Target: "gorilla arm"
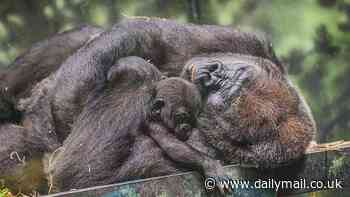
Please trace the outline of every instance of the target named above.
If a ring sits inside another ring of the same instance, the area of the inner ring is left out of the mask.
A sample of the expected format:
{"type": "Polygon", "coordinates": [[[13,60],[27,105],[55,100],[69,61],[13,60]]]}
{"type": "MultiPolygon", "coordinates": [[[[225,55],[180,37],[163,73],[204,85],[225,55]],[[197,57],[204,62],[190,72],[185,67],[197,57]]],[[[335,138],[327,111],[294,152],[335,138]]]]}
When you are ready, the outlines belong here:
{"type": "Polygon", "coordinates": [[[308,122],[299,117],[295,116],[289,118],[285,121],[277,128],[281,134],[280,138],[271,140],[263,141],[259,142],[255,144],[237,148],[237,154],[239,154],[240,158],[243,163],[248,163],[257,165],[258,167],[267,168],[271,168],[278,167],[282,165],[290,164],[290,162],[296,159],[301,158],[311,139],[311,136],[306,133],[312,131],[313,131],[312,125],[308,122]]]}
{"type": "MultiPolygon", "coordinates": [[[[40,102],[50,103],[50,106],[44,106],[46,111],[53,116],[54,120],[68,132],[72,121],[80,112],[88,97],[98,91],[106,84],[109,69],[122,57],[133,55],[149,59],[163,72],[169,72],[172,74],[179,74],[182,69],[184,61],[197,54],[203,53],[220,52],[233,52],[253,55],[267,58],[278,61],[275,57],[270,45],[255,35],[238,31],[228,27],[182,24],[170,20],[141,18],[124,21],[118,24],[108,31],[104,32],[90,42],[86,44],[64,61],[58,70],[54,73],[48,83],[50,87],[44,92],[46,93],[29,103],[33,106],[40,105],[40,102]]],[[[52,127],[44,122],[37,125],[38,130],[46,130],[47,127],[52,127]]],[[[38,114],[34,109],[32,114],[38,114]]],[[[57,133],[61,133],[60,128],[57,133]]]]}
{"type": "Polygon", "coordinates": [[[241,32],[228,27],[212,26],[200,26],[188,24],[181,24],[168,20],[143,18],[137,19],[127,20],[116,25],[109,31],[105,32],[90,43],[83,47],[65,61],[57,72],[54,104],[64,111],[72,107],[70,104],[83,99],[84,93],[94,88],[102,82],[106,80],[106,74],[110,68],[119,58],[132,55],[138,56],[146,59],[150,59],[162,72],[169,72],[172,74],[179,74],[182,69],[184,61],[197,54],[203,53],[220,52],[231,52],[247,54],[276,60],[269,44],[256,36],[257,35],[241,32]]]}
{"type": "Polygon", "coordinates": [[[37,83],[58,69],[64,61],[81,47],[96,37],[103,32],[103,29],[94,26],[84,25],[71,30],[56,34],[48,39],[36,43],[16,59],[8,68],[3,70],[1,74],[1,81],[0,86],[2,90],[6,89],[7,93],[17,98],[23,98],[28,96],[32,87],[37,83]]]}
{"type": "MultiPolygon", "coordinates": [[[[149,134],[152,138],[172,160],[181,164],[194,167],[203,171],[206,177],[216,178],[217,180],[225,178],[224,170],[222,165],[221,165],[219,160],[215,160],[211,158],[205,154],[194,149],[185,143],[179,140],[173,135],[163,126],[159,123],[151,122],[148,129],[149,134]]],[[[220,192],[223,193],[225,192],[223,188],[219,187],[220,192]]]]}
{"type": "Polygon", "coordinates": [[[36,43],[16,59],[8,68],[0,70],[0,121],[5,122],[19,122],[21,118],[21,114],[16,108],[17,101],[21,98],[28,97],[31,93],[32,88],[39,82],[57,70],[65,59],[74,53],[79,48],[99,35],[103,30],[97,27],[85,25],[85,26],[78,27],[68,31],[57,34],[48,39],[36,43]]]}

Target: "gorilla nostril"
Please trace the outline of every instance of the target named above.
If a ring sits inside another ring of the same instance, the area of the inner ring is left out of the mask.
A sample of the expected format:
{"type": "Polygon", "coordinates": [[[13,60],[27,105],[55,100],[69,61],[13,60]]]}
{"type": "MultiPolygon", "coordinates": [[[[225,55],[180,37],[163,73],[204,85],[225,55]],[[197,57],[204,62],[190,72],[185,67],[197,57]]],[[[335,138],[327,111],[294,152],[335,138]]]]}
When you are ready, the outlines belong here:
{"type": "Polygon", "coordinates": [[[210,64],[208,69],[210,73],[211,72],[215,72],[217,69],[218,71],[219,65],[218,63],[212,63],[214,64],[210,64]]]}
{"type": "Polygon", "coordinates": [[[183,124],[180,128],[181,131],[184,132],[188,132],[190,130],[190,126],[186,124],[184,126],[183,124]]]}

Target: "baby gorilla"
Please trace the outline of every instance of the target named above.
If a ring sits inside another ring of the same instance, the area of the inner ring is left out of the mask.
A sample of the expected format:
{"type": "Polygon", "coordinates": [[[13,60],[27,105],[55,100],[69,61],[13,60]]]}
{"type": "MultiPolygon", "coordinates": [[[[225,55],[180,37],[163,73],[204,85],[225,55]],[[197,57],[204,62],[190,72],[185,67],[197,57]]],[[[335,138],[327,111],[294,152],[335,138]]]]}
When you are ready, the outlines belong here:
{"type": "Polygon", "coordinates": [[[50,180],[56,190],[66,190],[113,183],[117,182],[169,174],[187,169],[201,169],[206,176],[218,177],[223,175],[223,169],[219,162],[192,148],[182,141],[194,136],[199,132],[191,132],[191,128],[195,127],[196,120],[201,104],[199,92],[194,85],[180,78],[169,78],[160,81],[161,75],[158,69],[141,58],[135,57],[127,57],[119,60],[108,75],[109,83],[96,97],[91,99],[87,104],[73,126],[73,130],[63,145],[55,154],[49,168],[50,172],[50,180]]]}
{"type": "MultiPolygon", "coordinates": [[[[214,160],[204,153],[206,151],[201,147],[205,147],[202,140],[196,139],[196,148],[200,147],[201,152],[188,145],[193,143],[182,143],[190,138],[193,139],[193,136],[201,135],[201,132],[194,128],[196,125],[196,120],[199,114],[199,110],[201,109],[201,97],[199,91],[194,84],[177,77],[172,77],[158,82],[156,86],[156,94],[154,102],[151,112],[151,119],[147,130],[152,138],[172,160],[181,164],[203,171],[205,176],[220,179],[225,177],[223,169],[219,161],[214,160]]],[[[223,188],[218,188],[222,194],[225,192],[223,188]]]]}
{"type": "Polygon", "coordinates": [[[201,108],[201,99],[200,94],[196,87],[192,84],[180,78],[168,78],[157,83],[156,88],[157,95],[156,95],[152,110],[151,119],[155,121],[159,121],[164,123],[170,131],[174,133],[177,138],[182,141],[186,141],[189,137],[192,129],[196,123],[196,118],[201,108]]]}

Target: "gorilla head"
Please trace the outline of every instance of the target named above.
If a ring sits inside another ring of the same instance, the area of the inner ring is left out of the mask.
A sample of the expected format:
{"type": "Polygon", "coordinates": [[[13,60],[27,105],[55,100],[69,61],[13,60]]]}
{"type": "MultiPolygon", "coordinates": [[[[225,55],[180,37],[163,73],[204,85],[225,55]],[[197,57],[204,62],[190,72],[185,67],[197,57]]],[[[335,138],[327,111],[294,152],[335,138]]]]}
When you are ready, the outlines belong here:
{"type": "Polygon", "coordinates": [[[188,61],[183,72],[182,76],[194,82],[201,90],[202,95],[206,102],[206,107],[201,115],[199,127],[205,134],[207,141],[224,155],[222,159],[228,162],[239,161],[245,163],[255,164],[261,167],[277,167],[282,164],[301,157],[310,142],[315,131],[315,125],[312,115],[302,97],[288,79],[288,77],[279,66],[268,60],[258,57],[226,53],[220,53],[194,58],[188,61]]]}
{"type": "Polygon", "coordinates": [[[156,92],[154,103],[152,107],[152,116],[160,120],[167,126],[169,130],[174,132],[175,136],[179,139],[183,141],[187,140],[193,127],[195,127],[197,117],[201,108],[201,98],[200,94],[195,85],[189,82],[177,77],[173,77],[166,79],[162,80],[157,83],[155,88],[156,92]]]}
{"type": "Polygon", "coordinates": [[[181,76],[190,81],[193,81],[199,88],[203,96],[207,98],[207,103],[217,107],[228,106],[235,97],[239,96],[241,88],[247,86],[259,76],[267,74],[274,76],[279,76],[282,74],[282,70],[281,70],[269,61],[261,58],[253,57],[244,55],[225,53],[221,53],[217,54],[213,54],[204,56],[200,56],[192,59],[187,62],[181,76]]]}

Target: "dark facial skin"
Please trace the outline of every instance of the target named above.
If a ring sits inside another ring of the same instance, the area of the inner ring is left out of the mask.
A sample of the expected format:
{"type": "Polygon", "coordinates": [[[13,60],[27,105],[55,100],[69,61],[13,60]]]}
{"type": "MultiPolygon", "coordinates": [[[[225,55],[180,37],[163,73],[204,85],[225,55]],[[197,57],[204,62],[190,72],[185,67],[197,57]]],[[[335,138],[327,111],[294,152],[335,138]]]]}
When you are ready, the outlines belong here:
{"type": "Polygon", "coordinates": [[[193,118],[194,117],[191,117],[190,113],[186,111],[186,108],[182,106],[176,110],[176,112],[173,118],[173,120],[176,126],[174,130],[174,133],[176,137],[182,141],[186,141],[189,137],[191,133],[190,133],[194,125],[193,118]]]}
{"type": "Polygon", "coordinates": [[[236,54],[222,53],[193,58],[185,66],[182,76],[194,82],[201,90],[202,97],[207,101],[200,118],[198,128],[204,132],[210,144],[223,155],[221,159],[227,162],[239,162],[254,164],[263,168],[277,167],[302,157],[315,131],[314,121],[306,103],[288,79],[287,75],[277,65],[270,61],[262,58],[236,54]]]}
{"type": "Polygon", "coordinates": [[[225,56],[216,54],[216,58],[215,54],[211,56],[199,57],[191,59],[186,65],[182,75],[186,79],[194,82],[200,89],[203,96],[207,99],[207,103],[217,107],[227,106],[235,97],[239,96],[239,93],[242,87],[252,81],[260,74],[264,72],[264,70],[257,66],[254,60],[244,59],[240,58],[240,55],[229,55],[225,56]]]}
{"type": "Polygon", "coordinates": [[[157,98],[155,103],[153,106],[153,114],[152,112],[153,119],[159,120],[165,123],[167,127],[178,139],[182,141],[186,141],[189,137],[191,135],[191,131],[194,126],[195,122],[195,117],[192,117],[191,115],[184,106],[182,106],[173,110],[171,114],[167,117],[165,117],[161,118],[161,112],[162,108],[168,107],[165,101],[161,98],[157,98]]]}
{"type": "Polygon", "coordinates": [[[198,116],[201,105],[201,100],[199,92],[196,87],[192,84],[186,81],[179,78],[169,78],[164,80],[163,80],[158,83],[156,89],[157,94],[154,101],[151,114],[153,116],[152,119],[157,119],[164,123],[165,125],[179,140],[186,141],[191,134],[192,127],[195,127],[196,121],[196,117],[198,116]]]}

